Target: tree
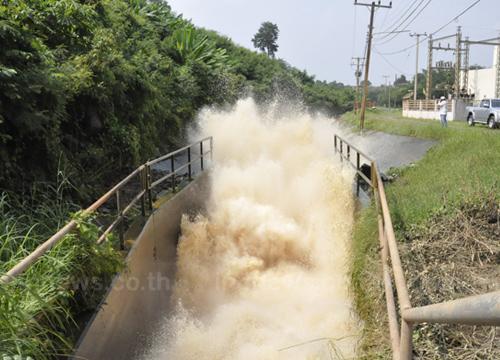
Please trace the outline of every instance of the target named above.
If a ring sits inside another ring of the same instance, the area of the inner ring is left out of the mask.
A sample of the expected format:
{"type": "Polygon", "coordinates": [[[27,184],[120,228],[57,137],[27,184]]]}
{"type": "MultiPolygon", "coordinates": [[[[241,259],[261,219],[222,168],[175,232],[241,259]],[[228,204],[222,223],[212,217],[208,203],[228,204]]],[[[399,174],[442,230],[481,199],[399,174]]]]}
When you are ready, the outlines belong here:
{"type": "Polygon", "coordinates": [[[267,53],[268,56],[274,58],[276,53],[278,49],[277,38],[278,40],[279,30],[277,25],[270,22],[263,22],[261,26],[258,31],[254,36],[252,40],[254,46],[262,51],[267,53]]]}
{"type": "Polygon", "coordinates": [[[394,85],[397,85],[408,84],[408,80],[407,80],[405,75],[402,75],[394,81],[394,85]]]}

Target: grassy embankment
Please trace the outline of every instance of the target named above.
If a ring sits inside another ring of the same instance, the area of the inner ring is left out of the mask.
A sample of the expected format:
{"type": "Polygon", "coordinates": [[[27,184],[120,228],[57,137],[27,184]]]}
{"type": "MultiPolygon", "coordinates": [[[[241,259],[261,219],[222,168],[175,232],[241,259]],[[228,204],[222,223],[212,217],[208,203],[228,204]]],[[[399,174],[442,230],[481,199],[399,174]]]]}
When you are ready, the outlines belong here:
{"type": "MultiPolygon", "coordinates": [[[[402,118],[400,111],[375,110],[367,112],[366,129],[402,135],[438,140],[437,144],[416,164],[400,169],[394,169],[396,180],[387,187],[387,194],[397,238],[400,242],[400,250],[412,298],[416,302],[424,302],[437,299],[444,300],[490,289],[498,285],[497,280],[489,278],[491,269],[498,268],[498,243],[497,236],[499,232],[500,176],[500,131],[495,131],[479,126],[470,128],[461,122],[451,122],[448,129],[442,129],[438,121],[402,118]],[[479,286],[473,273],[481,268],[487,284],[479,286]],[[468,247],[467,241],[475,243],[484,234],[485,238],[484,248],[468,247]],[[449,258],[439,259],[437,252],[446,252],[451,246],[455,252],[449,258]],[[459,256],[472,257],[467,267],[460,269],[459,256]],[[423,296],[423,287],[433,281],[432,289],[423,296]],[[418,254],[415,245],[426,247],[424,255],[418,254]],[[436,261],[431,265],[424,262],[436,261]],[[451,288],[438,290],[447,286],[451,288]],[[452,280],[441,280],[446,277],[452,280]],[[476,284],[465,284],[469,281],[476,284]]],[[[352,280],[357,309],[365,324],[361,358],[389,358],[388,332],[380,270],[378,236],[374,206],[370,206],[359,213],[354,233],[352,280]]],[[[415,347],[425,348],[416,355],[427,358],[441,358],[447,355],[456,358],[469,358],[469,353],[464,349],[468,346],[475,352],[479,347],[487,359],[499,351],[497,345],[490,347],[498,339],[493,332],[493,340],[486,340],[488,349],[483,349],[479,335],[471,334],[472,342],[462,339],[458,341],[443,330],[423,326],[416,329],[414,336],[415,347]]],[[[342,119],[352,126],[358,125],[355,116],[349,112],[342,119]]],[[[445,331],[453,332],[449,327],[445,331]]]]}
{"type": "Polygon", "coordinates": [[[68,235],[25,272],[7,284],[0,284],[0,358],[45,359],[63,358],[70,355],[83,324],[79,322],[96,308],[114,274],[124,267],[122,256],[112,236],[101,245],[95,245],[99,229],[87,217],[83,217],[77,206],[69,202],[63,195],[65,184],[56,187],[37,185],[29,196],[23,197],[0,192],[0,274],[4,274],[49,237],[68,220],[68,214],[74,212],[73,218],[77,220],[77,229],[68,235]]]}

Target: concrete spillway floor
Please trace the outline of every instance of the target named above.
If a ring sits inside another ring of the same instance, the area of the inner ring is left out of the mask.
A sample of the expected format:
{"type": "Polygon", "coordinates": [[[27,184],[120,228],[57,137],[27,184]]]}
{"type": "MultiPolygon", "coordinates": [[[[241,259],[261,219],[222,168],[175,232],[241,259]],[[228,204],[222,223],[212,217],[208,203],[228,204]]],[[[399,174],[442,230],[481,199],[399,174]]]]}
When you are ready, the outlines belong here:
{"type": "MultiPolygon", "coordinates": [[[[391,168],[407,166],[421,159],[431,147],[438,143],[437,141],[421,139],[413,137],[396,135],[379,132],[370,131],[366,132],[362,135],[358,133],[349,133],[343,134],[343,138],[376,161],[381,172],[386,174],[391,168]]],[[[359,195],[359,199],[362,206],[366,206],[371,203],[369,196],[362,190],[359,195]]],[[[355,191],[357,185],[353,184],[353,190],[355,191]]]]}
{"type": "Polygon", "coordinates": [[[421,159],[431,147],[438,142],[431,140],[427,140],[406,136],[395,135],[379,132],[371,132],[366,132],[362,135],[351,133],[345,135],[345,139],[364,152],[373,159],[377,161],[378,167],[384,173],[392,167],[399,167],[409,165],[421,159]]]}

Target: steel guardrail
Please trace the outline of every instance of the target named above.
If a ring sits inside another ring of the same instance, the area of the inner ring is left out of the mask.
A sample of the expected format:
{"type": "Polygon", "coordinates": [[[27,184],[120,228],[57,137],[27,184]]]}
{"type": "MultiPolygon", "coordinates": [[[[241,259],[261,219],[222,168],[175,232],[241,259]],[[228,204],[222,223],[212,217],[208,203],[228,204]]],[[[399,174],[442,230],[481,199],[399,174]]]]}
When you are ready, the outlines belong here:
{"type": "MultiPolygon", "coordinates": [[[[171,180],[171,189],[174,193],[176,189],[176,176],[181,170],[188,169],[188,179],[192,181],[192,165],[196,162],[200,162],[200,168],[203,172],[205,167],[204,158],[209,155],[211,161],[213,157],[213,137],[207,137],[198,141],[172,152],[155,159],[151,160],[140,166],[133,171],[87,208],[83,211],[82,215],[85,216],[95,212],[115,195],[116,201],[116,215],[113,221],[103,232],[100,237],[96,240],[97,244],[101,244],[114,229],[119,226],[120,247],[123,247],[123,238],[125,230],[123,226],[126,214],[131,210],[138,201],[141,201],[141,210],[142,216],[146,217],[146,202],[148,202],[150,213],[153,212],[153,198],[152,189],[169,179],[171,180]],[[121,194],[121,190],[133,179],[140,176],[141,189],[127,204],[123,204],[121,194]],[[170,172],[158,180],[152,181],[151,166],[164,161],[170,161],[170,172]],[[175,169],[175,157],[185,152],[187,153],[187,163],[175,169]],[[199,147],[198,157],[192,160],[192,148],[199,147]],[[204,153],[204,143],[208,142],[209,150],[204,153]]],[[[0,277],[0,284],[9,283],[28,268],[68,234],[76,228],[77,220],[71,220],[52,236],[0,277]]]]}

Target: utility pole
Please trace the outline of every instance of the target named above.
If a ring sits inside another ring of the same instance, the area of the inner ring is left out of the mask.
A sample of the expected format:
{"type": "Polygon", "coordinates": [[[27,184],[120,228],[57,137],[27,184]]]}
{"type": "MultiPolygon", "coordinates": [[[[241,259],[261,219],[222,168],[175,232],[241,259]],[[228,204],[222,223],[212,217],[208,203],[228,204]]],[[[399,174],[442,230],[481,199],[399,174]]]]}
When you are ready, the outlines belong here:
{"type": "MultiPolygon", "coordinates": [[[[388,78],[391,76],[387,75],[384,75],[382,76],[385,80],[385,96],[387,100],[388,84],[388,78]]],[[[388,105],[389,109],[391,107],[390,102],[390,88],[389,91],[389,98],[388,105]]]]}
{"type": "Polygon", "coordinates": [[[428,52],[428,68],[426,88],[426,99],[431,99],[432,95],[432,71],[435,69],[441,70],[443,69],[448,70],[452,68],[445,66],[433,66],[433,50],[446,51],[454,51],[458,54],[455,63],[455,84],[458,80],[458,87],[460,87],[460,70],[458,70],[458,77],[457,74],[457,64],[460,65],[461,51],[461,32],[451,35],[438,38],[433,38],[432,35],[429,35],[428,52]],[[439,41],[447,39],[452,38],[457,38],[457,48],[451,48],[449,42],[447,47],[442,45],[439,41]],[[437,46],[434,45],[437,41],[437,46]]]}
{"type": "Polygon", "coordinates": [[[416,68],[414,82],[414,101],[418,100],[417,99],[418,83],[419,61],[419,51],[420,37],[423,36],[427,36],[427,33],[412,33],[411,32],[410,37],[416,37],[416,68]]]}
{"type": "Polygon", "coordinates": [[[356,76],[356,90],[355,95],[354,110],[356,115],[359,107],[359,96],[360,78],[362,75],[362,70],[361,72],[362,65],[363,67],[362,62],[365,58],[360,57],[356,57],[352,58],[353,63],[350,65],[356,65],[355,78],[356,76]]]}
{"type": "Polygon", "coordinates": [[[433,54],[433,42],[432,33],[428,38],[428,62],[426,84],[426,100],[427,100],[431,99],[432,77],[433,54]]]}
{"type": "Polygon", "coordinates": [[[456,38],[455,61],[455,99],[459,99],[460,95],[460,91],[461,81],[460,77],[461,75],[461,45],[462,41],[461,38],[462,36],[461,31],[461,27],[459,26],[457,30],[456,38]]]}
{"type": "MultiPolygon", "coordinates": [[[[468,96],[469,73],[468,73],[470,68],[469,64],[470,60],[470,45],[479,45],[496,46],[496,57],[495,61],[496,65],[496,78],[495,87],[496,97],[500,97],[500,35],[499,37],[475,41],[477,40],[472,41],[467,37],[459,42],[465,45],[460,49],[463,53],[462,61],[464,66],[460,69],[464,71],[463,80],[461,76],[460,79],[463,83],[463,88],[468,96]]],[[[450,50],[449,48],[444,50],[450,50]]],[[[458,37],[458,35],[453,35],[458,37]]]]}
{"type": "Polygon", "coordinates": [[[387,79],[389,79],[389,81],[387,81],[388,91],[388,99],[389,109],[393,108],[392,107],[391,102],[391,89],[392,85],[390,83],[390,77],[391,76],[387,75],[387,79]]]}
{"type": "Polygon", "coordinates": [[[463,87],[465,91],[467,98],[469,95],[469,74],[470,68],[469,64],[470,60],[470,46],[469,37],[467,36],[465,41],[464,56],[464,65],[463,69],[464,73],[463,78],[463,87]]]}
{"type": "Polygon", "coordinates": [[[367,48],[365,68],[364,84],[362,104],[361,110],[360,123],[360,131],[362,132],[364,128],[365,117],[368,92],[369,70],[370,65],[371,53],[372,40],[373,34],[373,27],[375,8],[392,8],[392,0],[389,6],[385,5],[381,5],[381,1],[379,0],[376,4],[374,0],[370,5],[365,3],[360,3],[356,0],[355,1],[354,5],[365,6],[370,7],[370,20],[369,27],[367,48]]]}
{"type": "Polygon", "coordinates": [[[496,68],[495,73],[496,71],[495,93],[495,97],[500,98],[500,45],[497,45],[496,48],[496,68]]]}

